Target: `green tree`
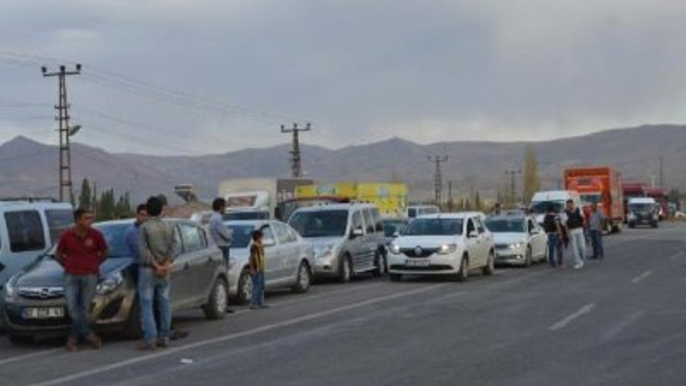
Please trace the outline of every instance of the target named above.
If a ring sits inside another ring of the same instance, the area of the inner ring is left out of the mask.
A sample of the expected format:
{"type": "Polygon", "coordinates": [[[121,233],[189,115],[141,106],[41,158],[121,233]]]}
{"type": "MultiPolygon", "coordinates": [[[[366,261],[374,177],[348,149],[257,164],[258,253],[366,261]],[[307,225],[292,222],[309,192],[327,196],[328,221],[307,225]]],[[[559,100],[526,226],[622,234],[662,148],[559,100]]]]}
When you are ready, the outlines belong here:
{"type": "Polygon", "coordinates": [[[92,208],[92,193],[90,183],[88,179],[84,177],[82,184],[80,194],[78,200],[78,204],[79,208],[92,208]]]}
{"type": "Polygon", "coordinates": [[[99,202],[97,213],[97,217],[99,221],[104,221],[111,220],[116,218],[116,204],[113,189],[109,189],[104,191],[101,195],[99,202]]]}
{"type": "Polygon", "coordinates": [[[478,211],[482,209],[482,203],[479,190],[476,190],[474,196],[474,209],[478,211]]]}
{"type": "Polygon", "coordinates": [[[523,185],[523,202],[528,203],[536,192],[539,190],[540,184],[538,173],[538,165],[535,146],[533,144],[529,144],[526,148],[524,162],[523,185]]]}
{"type": "Polygon", "coordinates": [[[115,208],[115,214],[116,218],[128,218],[132,216],[132,207],[130,199],[130,195],[127,191],[124,195],[119,196],[115,208]]]}

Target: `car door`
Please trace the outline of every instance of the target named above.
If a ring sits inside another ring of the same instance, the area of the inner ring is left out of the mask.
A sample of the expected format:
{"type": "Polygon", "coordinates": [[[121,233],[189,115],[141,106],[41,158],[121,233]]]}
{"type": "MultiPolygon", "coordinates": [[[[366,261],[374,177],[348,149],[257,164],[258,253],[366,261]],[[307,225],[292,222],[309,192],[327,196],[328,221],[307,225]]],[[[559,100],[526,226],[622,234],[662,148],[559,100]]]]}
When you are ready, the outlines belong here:
{"type": "Polygon", "coordinates": [[[293,275],[296,270],[299,263],[298,248],[296,240],[290,232],[288,226],[279,222],[273,222],[272,224],[274,228],[275,235],[278,242],[280,251],[279,255],[280,259],[280,263],[278,272],[275,272],[275,280],[284,281],[292,279],[293,275]]]}
{"type": "Polygon", "coordinates": [[[267,285],[274,285],[274,283],[278,278],[278,274],[282,267],[281,247],[278,242],[272,224],[268,224],[262,229],[263,235],[263,242],[265,253],[265,281],[267,285]]]}
{"type": "Polygon", "coordinates": [[[481,260],[479,247],[480,245],[478,233],[473,221],[472,218],[467,218],[465,226],[465,238],[466,242],[467,252],[469,256],[469,263],[470,269],[473,269],[479,267],[481,263],[480,258],[481,260]],[[473,237],[472,237],[475,232],[477,234],[473,237]]]}
{"type": "Polygon", "coordinates": [[[188,252],[188,247],[181,233],[181,229],[179,224],[174,224],[174,236],[176,240],[177,252],[172,268],[171,276],[170,280],[171,284],[171,297],[173,309],[188,308],[193,300],[192,296],[194,291],[193,284],[193,280],[191,268],[191,253],[188,252]]]}
{"type": "Polygon", "coordinates": [[[378,248],[378,244],[375,239],[376,233],[376,222],[373,215],[371,208],[367,208],[362,210],[364,220],[365,224],[365,235],[363,239],[365,252],[364,269],[370,269],[374,267],[375,254],[378,248]]]}
{"type": "Polygon", "coordinates": [[[2,233],[0,243],[0,285],[3,285],[11,276],[30,264],[48,248],[49,241],[46,235],[47,231],[43,223],[40,213],[36,210],[27,208],[18,210],[8,210],[3,215],[2,233]]]}
{"type": "Polygon", "coordinates": [[[546,251],[546,236],[542,229],[536,222],[529,218],[527,221],[528,225],[530,244],[532,249],[532,253],[535,258],[545,255],[546,251]]]}
{"type": "Polygon", "coordinates": [[[474,217],[473,219],[476,228],[479,233],[478,243],[480,256],[480,265],[484,266],[488,264],[488,259],[492,244],[491,237],[492,237],[485,227],[480,217],[474,217]]]}
{"type": "Polygon", "coordinates": [[[353,211],[351,215],[351,225],[348,246],[349,244],[349,252],[353,259],[354,270],[359,271],[363,267],[367,252],[365,246],[364,240],[365,234],[365,223],[360,209],[353,211]],[[354,232],[357,231],[361,233],[360,235],[355,235],[351,232],[354,232]]]}

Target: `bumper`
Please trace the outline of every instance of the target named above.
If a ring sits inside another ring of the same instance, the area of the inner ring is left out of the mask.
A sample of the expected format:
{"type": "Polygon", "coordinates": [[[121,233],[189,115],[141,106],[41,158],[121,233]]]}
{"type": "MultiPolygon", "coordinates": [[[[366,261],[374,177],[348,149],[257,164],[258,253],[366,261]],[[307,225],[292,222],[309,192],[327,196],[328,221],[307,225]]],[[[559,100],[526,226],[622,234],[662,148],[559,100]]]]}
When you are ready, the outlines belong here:
{"type": "Polygon", "coordinates": [[[388,253],[388,261],[389,273],[394,274],[429,275],[445,275],[456,274],[460,271],[461,255],[456,254],[440,255],[434,254],[425,258],[410,258],[402,254],[397,255],[388,253]],[[416,265],[421,263],[421,266],[416,265]]]}
{"type": "Polygon", "coordinates": [[[526,257],[524,251],[512,250],[495,250],[495,264],[500,265],[525,265],[526,261],[526,257]]]}
{"type": "Polygon", "coordinates": [[[339,258],[323,258],[315,259],[314,270],[314,276],[317,278],[328,278],[337,277],[339,274],[339,258]]]}

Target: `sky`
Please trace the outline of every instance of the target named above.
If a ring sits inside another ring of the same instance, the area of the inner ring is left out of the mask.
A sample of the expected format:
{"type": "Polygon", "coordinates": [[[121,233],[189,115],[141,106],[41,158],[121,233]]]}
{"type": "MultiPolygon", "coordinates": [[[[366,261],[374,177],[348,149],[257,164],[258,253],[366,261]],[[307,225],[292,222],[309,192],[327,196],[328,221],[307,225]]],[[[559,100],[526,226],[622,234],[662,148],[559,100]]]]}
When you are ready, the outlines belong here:
{"type": "Polygon", "coordinates": [[[280,125],[312,123],[312,131],[301,135],[303,143],[338,148],[399,137],[416,142],[545,140],[649,123],[686,123],[686,1],[680,0],[98,0],[3,0],[0,4],[0,143],[20,134],[45,143],[57,143],[53,107],[57,99],[57,78],[43,78],[39,67],[83,64],[82,74],[67,78],[72,123],[84,127],[72,140],[114,151],[154,154],[208,154],[287,143],[290,137],[280,133],[280,125]]]}

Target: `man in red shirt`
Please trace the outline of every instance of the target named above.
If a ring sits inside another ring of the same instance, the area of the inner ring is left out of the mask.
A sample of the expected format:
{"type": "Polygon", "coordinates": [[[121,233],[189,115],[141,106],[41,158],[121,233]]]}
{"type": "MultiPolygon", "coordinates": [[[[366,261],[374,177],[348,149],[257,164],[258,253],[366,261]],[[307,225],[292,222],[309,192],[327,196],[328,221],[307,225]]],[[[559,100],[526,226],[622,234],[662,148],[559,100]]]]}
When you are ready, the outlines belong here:
{"type": "Polygon", "coordinates": [[[67,350],[74,352],[79,350],[79,341],[84,340],[94,348],[99,349],[102,343],[99,337],[89,327],[89,315],[90,305],[96,293],[100,265],[108,258],[109,248],[105,239],[101,232],[93,228],[94,216],[92,211],[84,209],[77,209],[74,213],[75,226],[63,233],[58,243],[55,258],[65,268],[65,296],[69,315],[72,321],[72,332],[67,342],[67,350]]]}

